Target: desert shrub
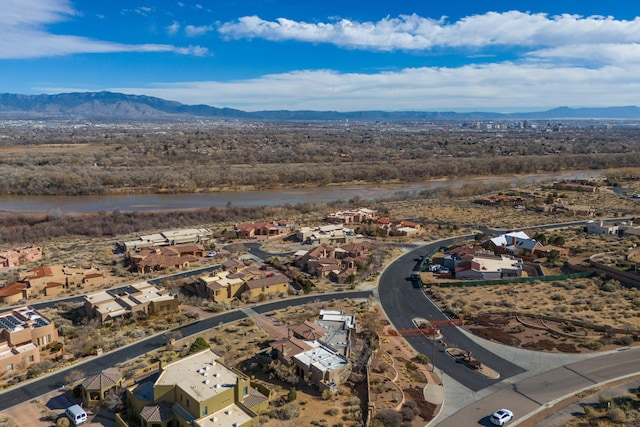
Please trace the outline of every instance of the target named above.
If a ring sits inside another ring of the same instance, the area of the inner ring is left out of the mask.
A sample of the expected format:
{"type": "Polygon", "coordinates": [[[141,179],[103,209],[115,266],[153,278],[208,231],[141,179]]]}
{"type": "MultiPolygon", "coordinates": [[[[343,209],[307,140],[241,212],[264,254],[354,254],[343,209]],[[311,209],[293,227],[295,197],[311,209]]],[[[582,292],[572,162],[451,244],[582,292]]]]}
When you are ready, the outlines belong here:
{"type": "Polygon", "coordinates": [[[412,371],[416,371],[418,368],[416,364],[410,361],[407,361],[405,365],[407,369],[407,370],[412,371]]]}
{"type": "Polygon", "coordinates": [[[605,292],[614,292],[620,289],[620,284],[618,281],[614,280],[610,280],[600,286],[600,290],[604,291],[605,292]]]}
{"type": "Polygon", "coordinates": [[[615,339],[614,342],[615,344],[625,346],[631,345],[633,342],[633,341],[632,337],[628,336],[623,336],[615,339]]]}
{"type": "Polygon", "coordinates": [[[375,415],[374,419],[380,422],[382,427],[401,427],[403,420],[403,416],[399,412],[390,409],[386,409],[379,412],[375,415]]]}
{"type": "Polygon", "coordinates": [[[596,351],[600,349],[604,345],[601,343],[602,342],[589,340],[584,342],[580,344],[580,347],[586,348],[589,350],[596,351]]]}
{"type": "Polygon", "coordinates": [[[610,407],[613,401],[612,397],[609,395],[605,393],[600,393],[598,397],[599,402],[600,406],[602,409],[606,409],[610,407]]]}
{"type": "Polygon", "coordinates": [[[584,408],[584,416],[590,419],[597,418],[598,416],[595,410],[592,406],[586,405],[584,408]]]}
{"type": "Polygon", "coordinates": [[[621,409],[617,407],[611,407],[607,412],[607,418],[608,418],[614,422],[619,423],[619,422],[623,422],[626,420],[626,416],[625,412],[621,409]]]}
{"type": "Polygon", "coordinates": [[[297,398],[297,393],[295,389],[293,388],[292,387],[288,393],[287,398],[288,402],[292,402],[296,400],[297,398]]]}
{"type": "Polygon", "coordinates": [[[426,355],[421,353],[416,356],[416,358],[419,363],[426,365],[430,364],[430,358],[426,355]]]}
{"type": "Polygon", "coordinates": [[[401,407],[400,413],[402,416],[403,421],[411,421],[415,419],[416,415],[412,409],[407,407],[403,407],[402,409],[401,407]]]}
{"type": "Polygon", "coordinates": [[[340,409],[335,407],[333,407],[324,412],[326,413],[325,414],[332,416],[335,416],[339,414],[340,413],[340,409]]]}

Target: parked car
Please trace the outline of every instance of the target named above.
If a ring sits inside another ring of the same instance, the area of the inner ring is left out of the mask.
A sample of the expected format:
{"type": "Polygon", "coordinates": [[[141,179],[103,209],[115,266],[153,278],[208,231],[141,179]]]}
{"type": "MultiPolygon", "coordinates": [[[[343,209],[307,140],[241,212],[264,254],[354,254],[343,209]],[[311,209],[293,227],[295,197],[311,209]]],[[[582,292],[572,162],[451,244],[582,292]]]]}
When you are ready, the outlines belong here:
{"type": "Polygon", "coordinates": [[[76,404],[71,406],[67,408],[65,412],[65,416],[68,417],[72,424],[76,426],[83,424],[87,421],[88,418],[86,413],[81,406],[76,404]]]}
{"type": "Polygon", "coordinates": [[[507,409],[500,409],[491,414],[490,421],[495,425],[502,426],[512,420],[514,416],[513,412],[507,409]]]}

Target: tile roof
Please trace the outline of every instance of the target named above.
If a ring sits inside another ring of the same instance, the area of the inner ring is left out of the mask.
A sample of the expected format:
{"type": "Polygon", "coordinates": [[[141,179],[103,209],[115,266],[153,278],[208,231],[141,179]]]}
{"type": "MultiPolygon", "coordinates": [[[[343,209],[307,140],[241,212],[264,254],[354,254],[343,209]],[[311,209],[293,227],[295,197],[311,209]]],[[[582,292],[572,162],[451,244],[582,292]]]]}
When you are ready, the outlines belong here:
{"type": "Polygon", "coordinates": [[[82,383],[83,388],[87,390],[101,390],[115,386],[122,378],[121,374],[119,372],[111,371],[104,371],[104,372],[85,378],[82,383]]]}
{"type": "Polygon", "coordinates": [[[146,406],[141,411],[140,415],[145,421],[149,422],[153,422],[162,423],[171,420],[174,416],[173,411],[170,404],[165,402],[161,402],[158,404],[146,406]]]}

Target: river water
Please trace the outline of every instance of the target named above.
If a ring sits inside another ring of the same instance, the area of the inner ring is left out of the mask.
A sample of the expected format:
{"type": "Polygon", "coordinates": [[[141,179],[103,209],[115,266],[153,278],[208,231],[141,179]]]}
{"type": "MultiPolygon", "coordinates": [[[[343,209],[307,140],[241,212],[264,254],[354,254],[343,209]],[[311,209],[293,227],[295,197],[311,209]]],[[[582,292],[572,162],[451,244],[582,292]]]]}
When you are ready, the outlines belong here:
{"type": "Polygon", "coordinates": [[[510,183],[511,186],[567,179],[586,179],[603,176],[601,171],[566,171],[531,175],[497,176],[455,179],[436,180],[418,183],[398,184],[374,184],[285,189],[187,194],[150,194],[116,195],[64,196],[0,196],[0,214],[7,214],[13,212],[47,212],[53,209],[59,209],[66,213],[76,213],[119,210],[126,211],[165,210],[234,206],[241,206],[245,207],[324,202],[340,200],[348,200],[358,197],[364,201],[389,198],[396,196],[400,193],[416,194],[422,191],[438,190],[444,188],[458,188],[471,183],[484,184],[510,183]]]}

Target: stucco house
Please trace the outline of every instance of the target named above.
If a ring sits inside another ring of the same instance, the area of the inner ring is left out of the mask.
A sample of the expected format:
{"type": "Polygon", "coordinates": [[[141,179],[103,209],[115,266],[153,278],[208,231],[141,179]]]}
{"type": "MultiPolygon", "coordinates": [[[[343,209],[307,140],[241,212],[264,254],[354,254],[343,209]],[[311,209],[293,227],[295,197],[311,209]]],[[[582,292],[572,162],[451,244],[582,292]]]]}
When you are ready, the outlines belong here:
{"type": "MultiPolygon", "coordinates": [[[[257,413],[267,408],[269,403],[270,390],[256,384],[252,384],[249,377],[236,370],[226,366],[222,358],[211,350],[204,350],[161,367],[161,373],[154,382],[145,382],[129,387],[127,391],[128,415],[138,420],[139,425],[146,427],[215,427],[227,426],[247,427],[252,425],[257,413]]],[[[118,425],[128,427],[128,423],[118,416],[116,420],[118,425]]]]}

